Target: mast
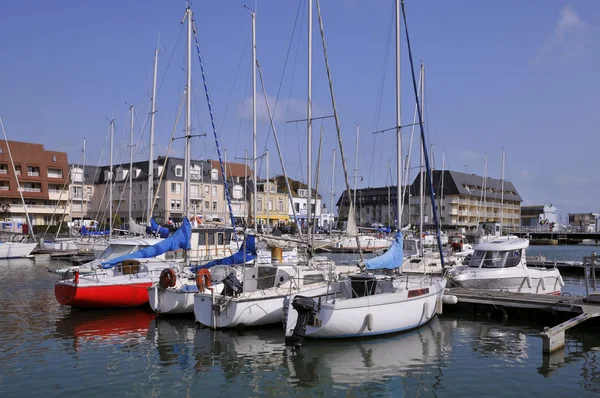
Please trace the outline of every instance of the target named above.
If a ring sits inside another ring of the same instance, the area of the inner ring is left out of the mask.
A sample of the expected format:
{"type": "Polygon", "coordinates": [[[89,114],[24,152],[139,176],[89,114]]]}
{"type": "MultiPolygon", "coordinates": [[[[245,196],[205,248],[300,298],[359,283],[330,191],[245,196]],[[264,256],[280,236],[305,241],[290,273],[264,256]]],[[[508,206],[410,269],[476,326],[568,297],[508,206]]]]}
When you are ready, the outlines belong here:
{"type": "Polygon", "coordinates": [[[114,119],[111,119],[110,124],[110,171],[109,176],[110,174],[109,185],[109,236],[112,235],[113,215],[113,158],[114,124],[114,119]]]}
{"type": "Polygon", "coordinates": [[[444,194],[444,183],[445,163],[445,151],[443,151],[442,154],[442,167],[441,180],[440,197],[439,204],[440,214],[444,214],[442,213],[444,194]]]}
{"type": "Polygon", "coordinates": [[[151,104],[150,133],[148,174],[147,217],[148,226],[153,213],[153,208],[152,204],[154,195],[153,190],[154,170],[153,153],[155,121],[156,105],[157,74],[158,59],[159,49],[155,49],[153,81],[151,104]]]}
{"type": "Polygon", "coordinates": [[[503,225],[503,221],[504,221],[503,217],[504,209],[503,205],[504,201],[504,181],[505,175],[504,177],[505,167],[505,151],[503,148],[502,157],[502,166],[501,187],[501,211],[500,224],[501,228],[500,229],[502,235],[503,225]]]}
{"type": "MultiPolygon", "coordinates": [[[[319,143],[317,159],[317,163],[315,181],[315,217],[316,219],[317,211],[318,197],[320,173],[321,161],[322,143],[324,131],[323,125],[321,125],[319,143]]],[[[313,231],[316,231],[317,225],[318,220],[313,227],[313,231]]],[[[314,234],[313,237],[314,240],[314,234]]],[[[322,217],[322,212],[321,215],[322,217]]]]}
{"type": "Polygon", "coordinates": [[[387,219],[388,227],[390,223],[391,225],[391,161],[388,160],[388,183],[387,181],[388,189],[388,214],[387,219]]]}
{"type": "Polygon", "coordinates": [[[253,220],[254,228],[257,229],[257,192],[258,194],[257,183],[258,179],[257,174],[257,115],[256,82],[256,16],[255,12],[251,12],[252,28],[252,108],[253,154],[253,179],[254,183],[253,208],[253,220]]]}
{"type": "Polygon", "coordinates": [[[129,175],[129,195],[128,224],[132,219],[132,199],[133,177],[133,145],[134,123],[134,107],[132,104],[130,107],[131,120],[130,129],[130,144],[129,146],[130,150],[129,175]]]}
{"type": "MultiPolygon", "coordinates": [[[[189,213],[190,174],[191,148],[191,111],[192,89],[192,33],[193,15],[190,7],[188,6],[186,10],[187,22],[187,65],[186,70],[187,74],[186,89],[186,125],[184,165],[184,190],[183,217],[187,218],[189,213]]],[[[185,265],[188,266],[190,262],[190,255],[189,250],[185,250],[185,265]]]]}
{"type": "Polygon", "coordinates": [[[353,200],[355,207],[354,211],[356,212],[356,207],[357,183],[358,161],[358,154],[359,134],[360,126],[357,122],[356,125],[356,130],[355,151],[355,159],[354,180],[354,185],[353,200]]]}
{"type": "Polygon", "coordinates": [[[312,162],[312,34],[313,0],[308,0],[308,62],[307,107],[307,171],[307,200],[308,204],[307,209],[307,241],[309,245],[309,255],[310,257],[311,245],[311,227],[310,227],[312,204],[312,180],[311,176],[312,162]]]}
{"type": "MultiPolygon", "coordinates": [[[[425,192],[424,183],[424,147],[426,143],[424,142],[421,136],[420,145],[420,209],[419,246],[420,254],[422,257],[424,253],[423,244],[423,234],[424,214],[425,206],[424,201],[425,197],[424,190],[425,192]]],[[[424,66],[421,62],[420,76],[422,84],[421,85],[421,107],[423,110],[424,100],[424,66]]],[[[422,117],[424,120],[424,113],[422,109],[422,117]]]]}
{"type": "MultiPolygon", "coordinates": [[[[335,164],[336,150],[334,147],[332,154],[332,174],[331,187],[330,210],[330,214],[333,214],[334,199],[335,191],[334,193],[335,168],[335,164]]],[[[333,221],[330,217],[329,233],[330,237],[332,236],[333,222],[333,221]]]]}
{"type": "Polygon", "coordinates": [[[401,94],[400,90],[401,86],[400,67],[400,32],[401,28],[400,15],[400,0],[395,0],[396,22],[396,99],[396,133],[397,159],[397,198],[396,221],[398,230],[401,230],[402,199],[401,196],[402,174],[402,152],[401,129],[401,94]]]}
{"type": "Polygon", "coordinates": [[[80,226],[83,226],[84,210],[84,205],[85,177],[85,155],[86,139],[84,136],[83,140],[83,144],[82,157],[83,157],[82,164],[81,186],[82,191],[81,198],[81,211],[80,226]]]}
{"type": "Polygon", "coordinates": [[[270,216],[269,201],[270,198],[269,193],[270,188],[269,185],[269,153],[267,149],[265,153],[266,167],[266,204],[265,202],[266,208],[266,218],[267,228],[271,227],[270,226],[269,217],[270,216]]]}
{"type": "Polygon", "coordinates": [[[244,221],[248,227],[249,223],[249,217],[248,219],[249,213],[247,207],[247,187],[248,175],[247,171],[248,167],[247,163],[248,161],[248,151],[249,150],[245,149],[244,162],[244,185],[243,189],[244,199],[244,221]]]}

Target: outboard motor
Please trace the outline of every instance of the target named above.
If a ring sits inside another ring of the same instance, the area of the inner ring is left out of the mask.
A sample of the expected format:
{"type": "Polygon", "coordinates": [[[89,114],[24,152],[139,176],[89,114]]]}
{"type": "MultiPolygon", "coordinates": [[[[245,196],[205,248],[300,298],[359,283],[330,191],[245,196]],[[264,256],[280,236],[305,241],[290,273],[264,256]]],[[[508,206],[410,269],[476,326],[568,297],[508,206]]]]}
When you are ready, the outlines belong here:
{"type": "Polygon", "coordinates": [[[242,284],[236,277],[232,272],[223,280],[224,288],[221,295],[226,296],[235,297],[238,295],[244,290],[242,284]]]}
{"type": "Polygon", "coordinates": [[[296,325],[291,336],[286,336],[285,345],[288,346],[300,347],[302,345],[306,330],[307,323],[315,324],[315,317],[318,311],[318,304],[311,298],[297,295],[292,302],[292,307],[297,311],[298,315],[296,325]]]}

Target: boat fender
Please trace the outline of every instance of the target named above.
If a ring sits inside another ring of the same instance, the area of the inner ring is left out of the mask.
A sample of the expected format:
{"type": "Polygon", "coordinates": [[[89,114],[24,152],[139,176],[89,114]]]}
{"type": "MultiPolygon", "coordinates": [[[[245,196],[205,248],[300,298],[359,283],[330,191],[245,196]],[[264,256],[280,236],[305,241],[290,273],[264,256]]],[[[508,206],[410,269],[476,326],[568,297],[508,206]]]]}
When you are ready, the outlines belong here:
{"type": "Polygon", "coordinates": [[[76,286],[79,282],[79,278],[80,272],[79,274],[79,269],[74,269],[74,283],[76,286]]]}
{"type": "Polygon", "coordinates": [[[560,287],[564,287],[565,284],[561,275],[559,274],[557,278],[558,282],[560,287]]]}
{"type": "Polygon", "coordinates": [[[373,326],[374,322],[373,315],[372,313],[368,313],[366,317],[366,322],[368,330],[371,331],[373,330],[373,326]]]}
{"type": "Polygon", "coordinates": [[[429,313],[428,304],[428,302],[424,302],[423,305],[423,310],[424,318],[427,320],[429,320],[431,317],[429,313]]]}
{"type": "Polygon", "coordinates": [[[444,295],[442,299],[443,304],[452,305],[454,305],[458,303],[458,297],[453,295],[444,295]]]}
{"type": "Polygon", "coordinates": [[[545,279],[544,277],[541,277],[540,280],[542,290],[544,291],[546,290],[546,286],[545,279]]]}
{"type": "Polygon", "coordinates": [[[174,270],[170,268],[165,268],[161,273],[159,279],[159,287],[164,290],[166,288],[175,286],[176,280],[176,275],[174,270]]]}
{"type": "Polygon", "coordinates": [[[196,275],[196,284],[200,293],[204,292],[206,288],[212,291],[212,280],[210,272],[208,269],[199,269],[196,275]]]}
{"type": "Polygon", "coordinates": [[[532,279],[530,275],[527,275],[526,280],[528,288],[531,289],[532,285],[532,279]]]}

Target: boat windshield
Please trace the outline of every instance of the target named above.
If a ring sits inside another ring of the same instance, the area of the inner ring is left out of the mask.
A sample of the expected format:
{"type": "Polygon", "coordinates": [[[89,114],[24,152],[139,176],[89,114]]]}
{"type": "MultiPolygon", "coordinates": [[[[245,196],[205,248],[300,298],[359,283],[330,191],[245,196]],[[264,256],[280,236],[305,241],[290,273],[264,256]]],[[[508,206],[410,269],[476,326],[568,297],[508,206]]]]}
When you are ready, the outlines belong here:
{"type": "Polygon", "coordinates": [[[469,264],[469,267],[496,268],[515,267],[520,263],[522,250],[507,251],[475,251],[469,264]]]}
{"type": "Polygon", "coordinates": [[[110,244],[105,250],[99,257],[98,259],[107,260],[131,253],[138,250],[138,245],[130,245],[114,244],[110,244]]]}
{"type": "Polygon", "coordinates": [[[417,241],[410,239],[405,239],[403,242],[403,248],[405,255],[410,254],[414,254],[418,253],[417,245],[417,241]]]}

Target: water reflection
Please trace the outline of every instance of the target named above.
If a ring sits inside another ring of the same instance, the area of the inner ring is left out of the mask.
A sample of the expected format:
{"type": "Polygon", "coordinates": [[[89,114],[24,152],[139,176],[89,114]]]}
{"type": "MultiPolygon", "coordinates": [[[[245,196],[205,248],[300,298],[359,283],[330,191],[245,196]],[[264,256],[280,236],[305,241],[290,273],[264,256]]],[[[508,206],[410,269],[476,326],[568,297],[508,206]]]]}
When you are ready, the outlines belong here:
{"type": "Polygon", "coordinates": [[[152,322],[155,316],[152,312],[140,309],[126,309],[122,310],[108,310],[72,311],[56,321],[56,336],[71,343],[73,348],[77,351],[86,343],[103,346],[108,345],[133,346],[145,340],[152,322]]]}
{"type": "Polygon", "coordinates": [[[452,350],[449,340],[454,322],[441,322],[438,318],[414,331],[385,338],[378,338],[354,340],[307,340],[304,347],[296,351],[287,351],[286,364],[290,372],[290,379],[293,384],[304,386],[320,385],[332,383],[351,386],[364,383],[383,382],[397,376],[410,376],[417,373],[425,378],[428,374],[434,377],[441,376],[442,365],[449,357],[452,350]]]}

